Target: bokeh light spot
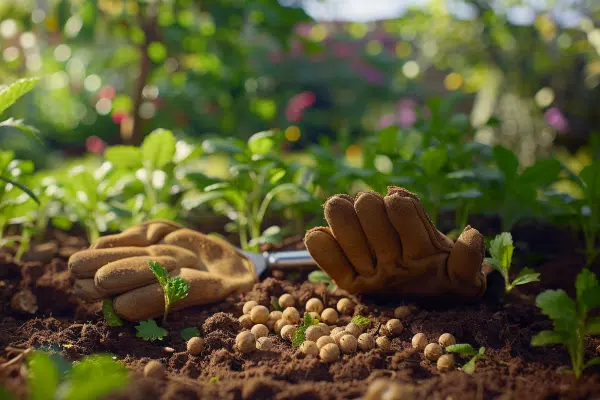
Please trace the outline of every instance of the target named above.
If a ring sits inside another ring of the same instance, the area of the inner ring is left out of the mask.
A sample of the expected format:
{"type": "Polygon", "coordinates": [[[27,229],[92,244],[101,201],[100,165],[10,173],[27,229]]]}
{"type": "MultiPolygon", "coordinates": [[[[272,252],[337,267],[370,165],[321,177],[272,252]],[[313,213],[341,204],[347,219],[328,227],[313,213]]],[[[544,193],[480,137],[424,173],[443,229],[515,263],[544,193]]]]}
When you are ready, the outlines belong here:
{"type": "Polygon", "coordinates": [[[416,78],[419,74],[420,70],[418,63],[412,60],[405,63],[402,68],[402,71],[405,76],[410,79],[416,78]]]}
{"type": "Polygon", "coordinates": [[[12,19],[6,19],[0,23],[0,35],[5,38],[8,39],[13,37],[17,34],[18,28],[16,21],[12,19]]]}
{"type": "Polygon", "coordinates": [[[444,81],[444,85],[447,90],[453,91],[458,89],[462,86],[464,82],[464,78],[461,74],[456,72],[452,72],[445,77],[444,81]]]}
{"type": "Polygon", "coordinates": [[[535,94],[535,100],[538,105],[542,108],[545,108],[551,105],[554,100],[555,96],[553,89],[549,87],[545,87],[541,89],[535,94]]]}
{"type": "Polygon", "coordinates": [[[20,36],[19,41],[22,47],[25,49],[33,48],[36,44],[37,40],[36,41],[36,36],[31,32],[25,32],[20,36]]]}
{"type": "Polygon", "coordinates": [[[102,83],[101,79],[98,75],[94,74],[90,74],[92,75],[87,76],[84,81],[84,88],[89,91],[93,92],[97,91],[100,87],[102,83]]]}
{"type": "Polygon", "coordinates": [[[68,45],[64,44],[60,44],[55,48],[54,52],[54,56],[57,61],[62,62],[66,61],[70,58],[71,54],[71,49],[68,45]]]}
{"type": "Polygon", "coordinates": [[[327,36],[328,35],[328,31],[327,27],[323,24],[315,24],[317,25],[313,26],[309,34],[310,39],[316,42],[320,42],[324,40],[327,36]]]}
{"type": "Polygon", "coordinates": [[[377,40],[372,40],[368,42],[366,46],[366,53],[372,56],[375,56],[379,54],[383,51],[383,46],[381,42],[377,40]]]}
{"type": "Polygon", "coordinates": [[[106,98],[102,98],[100,99],[99,99],[95,106],[97,113],[101,115],[107,115],[111,112],[112,106],[112,102],[110,99],[106,98]]]}
{"type": "Polygon", "coordinates": [[[299,140],[301,136],[301,132],[299,127],[294,125],[292,125],[285,129],[285,137],[288,141],[293,142],[295,142],[299,140]]]}

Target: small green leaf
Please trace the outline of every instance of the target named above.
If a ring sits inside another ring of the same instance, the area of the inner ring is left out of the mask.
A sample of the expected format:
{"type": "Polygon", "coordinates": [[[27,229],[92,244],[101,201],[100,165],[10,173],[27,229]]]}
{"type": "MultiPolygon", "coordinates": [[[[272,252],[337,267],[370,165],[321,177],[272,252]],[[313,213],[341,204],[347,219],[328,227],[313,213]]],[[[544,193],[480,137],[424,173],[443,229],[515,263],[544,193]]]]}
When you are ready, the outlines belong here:
{"type": "Polygon", "coordinates": [[[543,346],[553,344],[565,344],[566,339],[565,335],[558,332],[552,331],[542,331],[532,337],[531,344],[533,346],[543,346]]]}
{"type": "Polygon", "coordinates": [[[463,365],[462,369],[465,373],[470,374],[474,373],[476,366],[476,362],[478,359],[478,357],[473,357],[471,360],[464,365],[463,365]]]}
{"type": "Polygon", "coordinates": [[[533,165],[524,170],[519,179],[522,182],[533,187],[541,188],[547,186],[556,181],[562,169],[561,162],[553,158],[548,159],[540,159],[533,165]]]}
{"type": "Polygon", "coordinates": [[[532,269],[526,267],[521,270],[512,283],[512,286],[514,286],[526,284],[531,282],[538,281],[541,274],[536,272],[532,269]]]}
{"type": "Polygon", "coordinates": [[[251,152],[255,155],[265,155],[269,153],[275,144],[273,131],[265,131],[256,133],[248,139],[248,147],[251,152]]]}
{"type": "Polygon", "coordinates": [[[6,120],[1,122],[0,123],[0,127],[11,127],[19,130],[24,133],[37,139],[41,141],[40,137],[38,136],[39,130],[32,126],[25,124],[23,120],[19,119],[10,118],[6,120]]]}
{"type": "Polygon", "coordinates": [[[595,357],[589,360],[589,361],[585,363],[584,368],[585,368],[596,365],[600,365],[600,357],[595,357]]]}
{"type": "Polygon", "coordinates": [[[168,280],[167,287],[167,295],[170,304],[172,304],[187,297],[189,293],[189,283],[184,279],[180,277],[173,277],[168,280]]]}
{"type": "Polygon", "coordinates": [[[274,310],[279,311],[283,311],[282,307],[280,305],[277,297],[275,296],[271,296],[271,300],[270,302],[274,309],[274,310]]]}
{"type": "Polygon", "coordinates": [[[519,164],[519,161],[516,155],[510,150],[505,147],[497,145],[493,149],[493,156],[495,161],[499,168],[502,172],[507,180],[512,180],[517,176],[517,172],[519,164]]]}
{"type": "Polygon", "coordinates": [[[538,295],[536,298],[536,305],[541,309],[542,313],[546,315],[553,320],[556,329],[565,332],[570,332],[576,324],[576,306],[574,301],[562,290],[546,290],[538,295]]]}
{"type": "Polygon", "coordinates": [[[286,171],[281,168],[277,168],[269,172],[270,177],[269,182],[273,185],[277,183],[286,175],[286,171]]]}
{"type": "Polygon", "coordinates": [[[502,270],[507,272],[510,268],[512,261],[512,256],[514,248],[511,232],[502,232],[492,239],[490,243],[490,253],[493,259],[497,260],[499,265],[502,270]]]}
{"type": "Polygon", "coordinates": [[[292,342],[293,347],[299,347],[305,340],[305,333],[308,328],[309,327],[316,324],[314,322],[318,323],[319,321],[314,321],[308,312],[305,312],[302,324],[298,327],[294,334],[292,342]]]}
{"type": "Polygon", "coordinates": [[[159,262],[148,260],[149,267],[154,274],[162,288],[165,289],[169,279],[169,271],[162,266],[159,262]]]}
{"type": "Polygon", "coordinates": [[[24,185],[21,184],[11,179],[7,178],[3,176],[0,176],[0,179],[17,187],[24,192],[33,200],[39,205],[40,201],[33,191],[24,185]]]}
{"type": "Polygon", "coordinates": [[[79,363],[73,366],[67,377],[68,381],[65,394],[61,398],[65,400],[94,400],[103,398],[126,386],[129,381],[127,369],[123,364],[114,361],[110,355],[104,354],[95,354],[86,357],[79,363]]]}
{"type": "Polygon", "coordinates": [[[484,347],[480,347],[478,351],[478,355],[481,357],[483,357],[485,353],[486,348],[484,347]]]}
{"type": "Polygon", "coordinates": [[[218,377],[214,376],[216,377],[211,377],[209,381],[211,383],[218,383],[219,381],[219,377],[218,377]]]}
{"type": "Polygon", "coordinates": [[[456,344],[448,346],[444,349],[448,352],[466,355],[473,355],[473,356],[478,354],[475,349],[471,345],[467,343],[462,343],[464,344],[456,344]]]}
{"type": "Polygon", "coordinates": [[[168,332],[163,328],[158,326],[155,320],[151,319],[145,321],[140,321],[138,325],[135,326],[136,332],[137,330],[136,336],[148,341],[160,340],[167,336],[168,332]]]}
{"type": "Polygon", "coordinates": [[[194,337],[199,337],[200,335],[198,328],[194,327],[189,327],[181,330],[180,333],[182,337],[185,341],[187,341],[194,337]]]}
{"type": "Polygon", "coordinates": [[[139,148],[132,146],[117,145],[107,148],[104,154],[105,159],[113,164],[116,168],[127,169],[136,169],[142,167],[142,154],[139,148]]]}
{"type": "Polygon", "coordinates": [[[171,131],[163,129],[157,129],[150,133],[144,140],[141,146],[142,159],[145,166],[151,169],[161,169],[171,162],[176,152],[176,140],[171,131]]]}
{"type": "Polygon", "coordinates": [[[39,351],[35,351],[28,357],[27,368],[28,366],[27,383],[30,400],[53,400],[59,384],[60,378],[59,371],[56,365],[48,354],[39,351]]]}
{"type": "Polygon", "coordinates": [[[308,278],[309,281],[314,283],[318,283],[322,282],[326,283],[330,283],[333,281],[332,280],[324,271],[320,270],[316,270],[309,273],[308,278]]]}
{"type": "Polygon", "coordinates": [[[433,147],[425,150],[421,155],[421,165],[425,172],[429,176],[433,176],[439,173],[442,168],[446,163],[448,158],[448,154],[446,149],[442,147],[433,147]]]}
{"type": "Polygon", "coordinates": [[[369,318],[359,315],[357,315],[352,318],[351,322],[355,324],[364,330],[366,328],[370,325],[371,322],[369,318]]]}
{"type": "Polygon", "coordinates": [[[113,301],[110,299],[104,299],[102,307],[103,315],[106,321],[108,326],[115,327],[122,326],[123,324],[122,320],[118,316],[114,310],[113,305],[113,301]]]}
{"type": "Polygon", "coordinates": [[[32,78],[27,78],[21,79],[9,85],[4,85],[0,87],[0,114],[2,114],[5,110],[11,106],[21,97],[31,90],[39,82],[39,78],[36,77],[32,78]]]}

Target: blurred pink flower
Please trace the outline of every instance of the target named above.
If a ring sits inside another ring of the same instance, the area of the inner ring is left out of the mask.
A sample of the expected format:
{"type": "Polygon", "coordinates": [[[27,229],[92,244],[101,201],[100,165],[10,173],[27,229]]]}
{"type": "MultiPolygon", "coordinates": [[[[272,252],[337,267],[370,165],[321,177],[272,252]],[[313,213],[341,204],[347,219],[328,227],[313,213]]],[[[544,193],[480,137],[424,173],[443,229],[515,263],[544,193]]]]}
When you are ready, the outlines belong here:
{"type": "Polygon", "coordinates": [[[395,116],[394,115],[390,113],[391,114],[386,114],[381,117],[379,121],[379,129],[383,129],[395,124],[396,120],[395,116]]]}
{"type": "Polygon", "coordinates": [[[316,95],[311,91],[306,91],[298,94],[292,97],[289,101],[285,111],[288,121],[293,122],[298,122],[302,117],[303,112],[305,108],[312,106],[316,101],[316,95]]]}
{"type": "Polygon", "coordinates": [[[85,141],[85,146],[87,151],[92,153],[101,154],[103,153],[106,147],[106,142],[105,142],[100,138],[99,137],[94,135],[95,136],[89,136],[85,141]]]}
{"type": "Polygon", "coordinates": [[[569,125],[567,120],[561,111],[556,107],[551,107],[545,111],[544,116],[546,123],[558,131],[558,132],[563,133],[567,132],[569,128],[569,125]]]}
{"type": "Polygon", "coordinates": [[[410,99],[402,99],[398,104],[397,110],[398,112],[398,124],[403,128],[412,126],[417,120],[417,114],[415,108],[415,102],[410,99]]]}
{"type": "Polygon", "coordinates": [[[128,113],[127,113],[123,111],[114,111],[112,114],[112,118],[113,122],[117,124],[121,124],[122,123],[124,119],[128,118],[128,113]]]}
{"type": "Polygon", "coordinates": [[[111,99],[116,95],[116,91],[112,86],[108,85],[101,88],[98,94],[100,98],[104,98],[111,99]]]}
{"type": "Polygon", "coordinates": [[[333,43],[332,50],[333,54],[338,57],[342,58],[351,56],[354,52],[352,46],[346,43],[333,43]]]}

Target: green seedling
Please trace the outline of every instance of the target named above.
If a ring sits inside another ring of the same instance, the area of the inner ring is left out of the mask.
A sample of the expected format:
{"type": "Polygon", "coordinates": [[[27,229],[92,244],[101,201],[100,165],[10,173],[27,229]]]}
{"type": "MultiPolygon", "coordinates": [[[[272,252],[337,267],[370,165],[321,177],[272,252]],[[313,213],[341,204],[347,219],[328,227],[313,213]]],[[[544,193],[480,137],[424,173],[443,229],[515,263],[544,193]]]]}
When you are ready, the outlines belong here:
{"type": "Polygon", "coordinates": [[[104,299],[103,302],[102,309],[103,315],[106,321],[108,326],[114,327],[123,326],[123,323],[119,316],[115,312],[113,307],[113,303],[112,299],[104,299]]]}
{"type": "Polygon", "coordinates": [[[352,318],[351,322],[355,324],[364,330],[365,329],[371,324],[371,322],[369,318],[359,315],[357,315],[352,318]]]}
{"type": "Polygon", "coordinates": [[[293,338],[292,343],[293,347],[299,347],[305,340],[305,333],[307,329],[311,326],[316,325],[319,323],[318,319],[313,319],[309,313],[305,312],[302,322],[295,332],[293,338]]]}
{"type": "Polygon", "coordinates": [[[164,295],[165,308],[163,316],[163,324],[166,323],[166,319],[170,308],[174,303],[183,299],[189,295],[189,282],[180,277],[173,277],[169,276],[169,272],[158,262],[150,260],[148,262],[151,271],[153,272],[163,291],[164,295]]]}
{"type": "Polygon", "coordinates": [[[456,344],[454,345],[450,345],[445,348],[447,352],[467,356],[471,356],[471,358],[468,362],[463,365],[461,369],[466,373],[471,374],[475,371],[476,365],[477,360],[482,359],[486,359],[485,352],[485,347],[480,347],[477,352],[470,344],[456,344]]]}
{"type": "Polygon", "coordinates": [[[539,281],[540,274],[531,269],[526,267],[521,270],[514,280],[510,283],[509,273],[511,265],[514,248],[512,236],[509,232],[503,232],[490,241],[490,248],[491,258],[485,258],[484,262],[488,264],[501,273],[505,281],[505,293],[509,293],[515,286],[526,284],[532,282],[539,281]]]}
{"type": "Polygon", "coordinates": [[[600,335],[600,316],[589,317],[589,313],[600,306],[600,284],[595,274],[588,269],[583,269],[578,275],[575,282],[576,294],[576,300],[571,299],[564,290],[547,290],[539,294],[536,299],[536,305],[541,309],[542,313],[549,317],[553,322],[553,330],[541,331],[532,338],[531,346],[541,346],[561,344],[567,347],[571,359],[572,371],[578,380],[584,369],[593,365],[600,365],[600,357],[595,357],[585,363],[584,356],[585,335],[600,335]]]}
{"type": "Polygon", "coordinates": [[[337,286],[330,276],[328,276],[324,271],[320,270],[316,270],[309,273],[308,278],[309,281],[315,283],[322,283],[320,282],[327,284],[327,290],[329,291],[333,291],[337,289],[337,286]]]}
{"type": "Polygon", "coordinates": [[[209,381],[211,383],[218,383],[219,381],[219,377],[218,377],[214,376],[216,377],[211,377],[209,381]]]}
{"type": "Polygon", "coordinates": [[[278,298],[275,296],[271,296],[271,300],[270,303],[275,311],[283,311],[283,309],[279,303],[278,298]]]}
{"type": "Polygon", "coordinates": [[[150,319],[145,321],[141,321],[135,326],[136,332],[137,330],[136,337],[142,338],[143,340],[150,341],[161,340],[168,335],[168,331],[163,328],[158,326],[155,320],[150,319]]]}
{"type": "MultiPolygon", "coordinates": [[[[33,78],[27,78],[21,79],[9,85],[4,85],[0,86],[0,115],[20,98],[33,89],[39,81],[39,78],[35,77],[33,78]]],[[[15,120],[13,117],[0,122],[0,127],[10,127],[15,128],[28,135],[33,136],[39,139],[37,135],[37,129],[27,125],[21,120],[15,120]]]]}
{"type": "Polygon", "coordinates": [[[200,335],[198,328],[194,327],[189,327],[181,330],[180,333],[182,337],[186,342],[192,338],[195,337],[199,337],[200,335]]]}

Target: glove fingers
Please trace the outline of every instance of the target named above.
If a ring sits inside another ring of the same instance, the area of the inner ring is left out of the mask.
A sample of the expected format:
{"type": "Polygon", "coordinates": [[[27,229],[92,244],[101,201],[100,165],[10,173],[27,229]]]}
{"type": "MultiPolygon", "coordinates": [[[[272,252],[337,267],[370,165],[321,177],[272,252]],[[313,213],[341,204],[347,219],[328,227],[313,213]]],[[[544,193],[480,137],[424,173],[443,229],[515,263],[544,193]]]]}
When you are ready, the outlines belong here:
{"type": "Polygon", "coordinates": [[[168,234],[178,229],[176,224],[165,221],[157,220],[159,221],[149,221],[143,224],[131,227],[118,234],[105,236],[99,239],[89,247],[95,249],[130,246],[142,247],[151,245],[156,243],[168,234]]]}
{"type": "Polygon", "coordinates": [[[199,261],[197,255],[193,252],[184,248],[176,246],[163,244],[158,244],[147,247],[147,251],[149,255],[154,256],[167,256],[173,258],[177,260],[177,265],[179,268],[190,267],[188,268],[196,267],[199,261]]]}
{"type": "Polygon", "coordinates": [[[176,259],[166,256],[140,256],[138,257],[132,257],[118,260],[101,267],[96,273],[94,280],[99,289],[114,292],[120,292],[147,285],[157,280],[147,264],[149,260],[157,261],[170,272],[177,267],[177,263],[176,259]]]}
{"type": "Polygon", "coordinates": [[[386,208],[383,198],[379,193],[373,192],[365,192],[358,195],[354,205],[363,230],[370,246],[373,250],[377,261],[376,265],[393,265],[401,256],[401,243],[398,234],[392,225],[387,215],[386,208]]]}
{"type": "Polygon", "coordinates": [[[304,241],[308,251],[319,267],[331,277],[340,288],[350,290],[353,281],[356,274],[352,266],[338,243],[333,236],[328,228],[322,227],[318,227],[307,231],[304,241]]]}
{"type": "Polygon", "coordinates": [[[368,276],[375,274],[375,266],[372,252],[368,245],[368,242],[355,209],[353,203],[343,196],[336,195],[328,199],[324,206],[325,210],[325,217],[331,229],[333,236],[354,268],[357,273],[368,276]]]}
{"type": "Polygon", "coordinates": [[[82,299],[87,302],[95,302],[111,296],[113,293],[101,289],[96,286],[93,279],[76,279],[73,285],[73,289],[75,294],[82,299]]]}
{"type": "Polygon", "coordinates": [[[482,265],[485,254],[485,242],[483,237],[480,232],[473,228],[467,226],[454,245],[447,262],[448,274],[452,282],[460,282],[459,287],[464,287],[468,294],[481,294],[485,291],[486,283],[485,275],[482,270],[482,265]]]}
{"type": "Polygon", "coordinates": [[[147,255],[149,251],[145,248],[135,247],[121,247],[119,248],[93,249],[88,249],[80,251],[72,255],[69,259],[68,265],[71,272],[76,278],[93,278],[97,270],[105,265],[118,260],[126,258],[147,255]]]}

